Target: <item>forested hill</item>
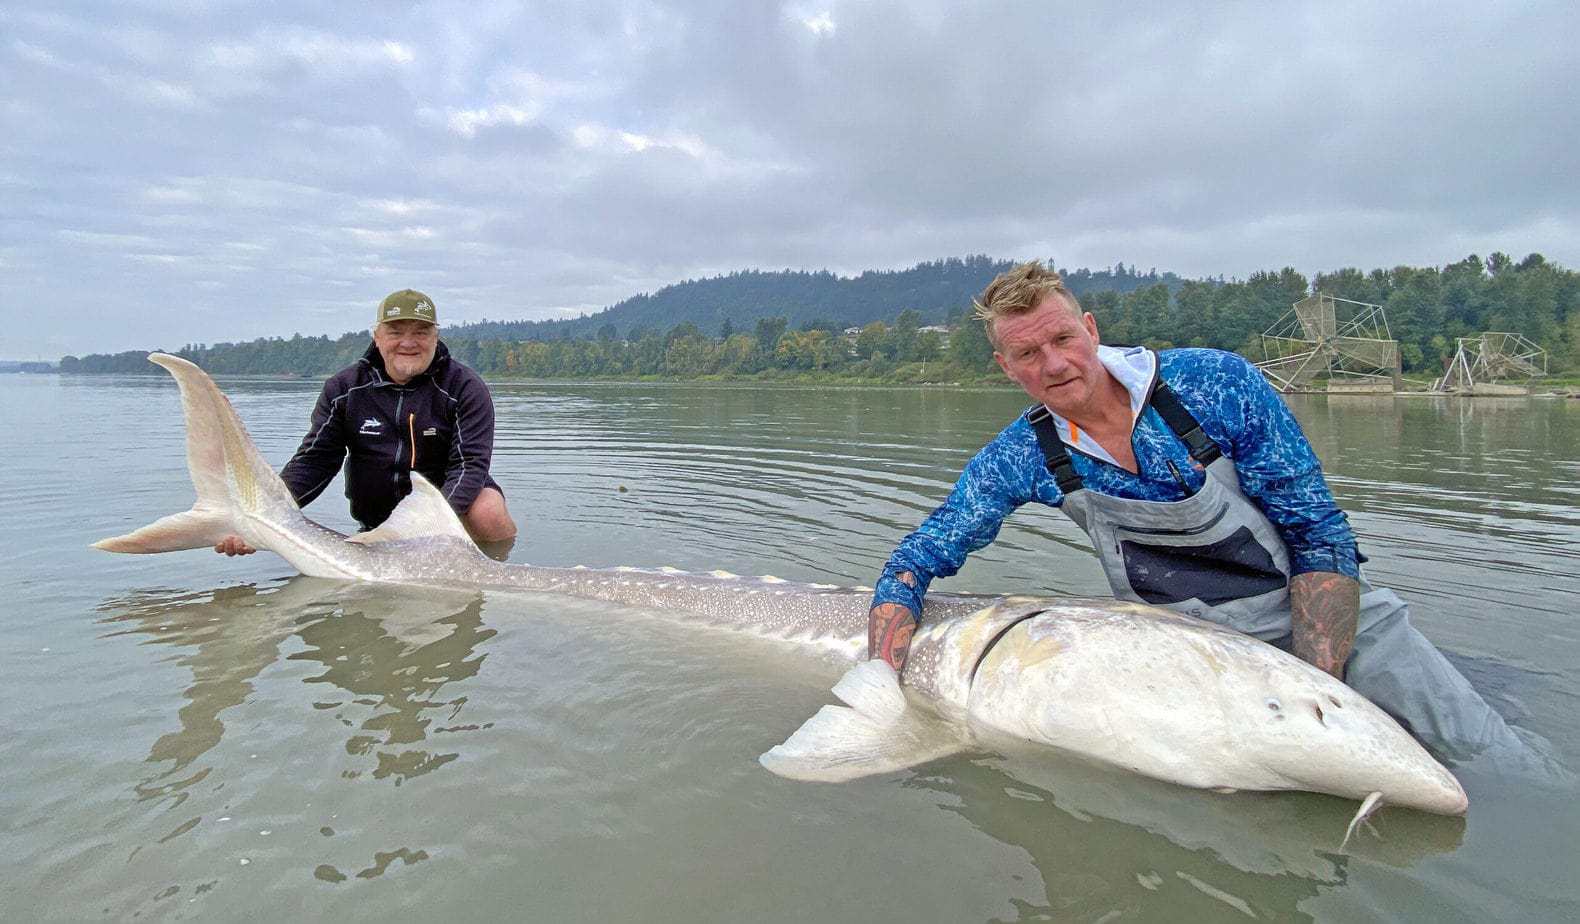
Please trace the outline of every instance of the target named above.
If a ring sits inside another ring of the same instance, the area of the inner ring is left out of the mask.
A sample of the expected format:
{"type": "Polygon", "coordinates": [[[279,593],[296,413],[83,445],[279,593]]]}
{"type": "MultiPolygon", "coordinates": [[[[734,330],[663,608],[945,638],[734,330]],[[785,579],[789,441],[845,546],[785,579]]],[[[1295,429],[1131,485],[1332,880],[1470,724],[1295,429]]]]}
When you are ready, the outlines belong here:
{"type": "MultiPolygon", "coordinates": [[[[791,329],[819,323],[841,328],[860,327],[874,321],[892,321],[905,310],[916,311],[924,325],[954,320],[996,275],[1013,264],[981,255],[922,263],[902,271],[867,271],[850,278],[827,272],[745,270],[707,279],[690,280],[629,298],[601,311],[581,318],[547,321],[489,321],[446,328],[446,337],[509,341],[585,339],[600,335],[608,339],[638,339],[643,330],[665,331],[688,322],[707,335],[750,328],[761,318],[784,318],[791,329]]],[[[1160,283],[1175,291],[1183,281],[1172,273],[1139,273],[1121,263],[1110,269],[1066,271],[1067,283],[1078,296],[1087,292],[1111,291],[1123,294],[1160,283]]]]}
{"type": "MultiPolygon", "coordinates": [[[[924,264],[901,272],[869,272],[850,279],[822,273],[748,271],[674,286],[632,299],[587,318],[551,323],[497,322],[444,327],[443,336],[455,356],[484,375],[559,378],[821,375],[865,381],[980,381],[998,376],[984,330],[969,317],[971,300],[1007,262],[975,257],[924,264]],[[945,320],[951,335],[923,328],[945,320]]],[[[1065,274],[1108,343],[1231,349],[1253,359],[1264,359],[1262,334],[1311,291],[1384,307],[1390,332],[1398,340],[1405,373],[1427,380],[1441,374],[1459,339],[1490,330],[1520,333],[1548,351],[1548,369],[1562,374],[1580,368],[1580,274],[1531,254],[1520,261],[1498,252],[1484,259],[1474,255],[1442,267],[1349,268],[1308,278],[1292,268],[1254,273],[1244,280],[1181,280],[1171,274],[1139,274],[1122,266],[1097,272],[1079,269],[1065,274]]],[[[368,347],[369,333],[363,329],[338,337],[275,337],[243,343],[189,344],[176,351],[216,374],[324,376],[353,362],[368,347]]],[[[63,373],[157,373],[140,350],[111,355],[66,356],[59,365],[63,373]]]]}

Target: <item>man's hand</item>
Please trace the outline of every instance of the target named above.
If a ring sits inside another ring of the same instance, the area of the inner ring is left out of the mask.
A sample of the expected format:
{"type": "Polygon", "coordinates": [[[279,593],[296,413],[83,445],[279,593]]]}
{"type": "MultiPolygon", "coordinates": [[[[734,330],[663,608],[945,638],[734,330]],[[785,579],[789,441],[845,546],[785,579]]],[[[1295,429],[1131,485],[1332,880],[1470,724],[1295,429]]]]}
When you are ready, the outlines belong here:
{"type": "Polygon", "coordinates": [[[897,603],[886,603],[873,608],[869,616],[869,659],[882,659],[898,672],[902,670],[907,657],[912,637],[917,626],[917,617],[904,605],[897,603]]]}
{"type": "Polygon", "coordinates": [[[229,556],[246,555],[253,553],[257,550],[247,544],[242,538],[236,535],[229,535],[215,545],[214,550],[218,553],[229,556]]]}
{"type": "Polygon", "coordinates": [[[1345,663],[1352,650],[1357,625],[1359,605],[1359,585],[1357,581],[1339,574],[1327,572],[1311,572],[1293,576],[1289,586],[1292,616],[1293,654],[1343,681],[1345,663]]]}

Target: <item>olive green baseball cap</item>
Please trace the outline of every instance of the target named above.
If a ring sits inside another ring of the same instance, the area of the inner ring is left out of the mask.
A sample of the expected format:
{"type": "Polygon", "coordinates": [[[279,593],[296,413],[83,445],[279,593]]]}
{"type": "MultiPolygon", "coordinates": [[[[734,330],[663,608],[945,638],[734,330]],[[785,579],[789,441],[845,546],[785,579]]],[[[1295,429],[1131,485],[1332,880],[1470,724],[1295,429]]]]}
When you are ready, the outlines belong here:
{"type": "Polygon", "coordinates": [[[375,324],[401,320],[417,320],[437,324],[437,317],[433,301],[423,293],[410,289],[404,289],[392,293],[383,299],[379,307],[375,324]]]}

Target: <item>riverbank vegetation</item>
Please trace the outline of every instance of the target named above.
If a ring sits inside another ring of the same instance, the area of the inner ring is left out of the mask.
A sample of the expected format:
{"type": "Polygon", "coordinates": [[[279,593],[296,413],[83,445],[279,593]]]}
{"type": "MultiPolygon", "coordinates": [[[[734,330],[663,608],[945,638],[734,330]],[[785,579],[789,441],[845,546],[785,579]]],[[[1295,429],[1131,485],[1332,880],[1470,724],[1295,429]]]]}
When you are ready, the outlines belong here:
{"type": "MultiPolygon", "coordinates": [[[[974,257],[919,265],[911,270],[844,278],[825,273],[743,273],[671,286],[584,318],[555,322],[484,322],[445,327],[444,338],[454,356],[491,378],[620,379],[749,379],[851,383],[1002,382],[980,323],[970,317],[970,300],[1007,262],[974,257]]],[[[1456,348],[1455,339],[1488,330],[1519,332],[1549,351],[1549,370],[1573,373],[1580,365],[1580,275],[1533,254],[1519,261],[1497,253],[1484,260],[1475,255],[1441,268],[1345,269],[1308,278],[1292,269],[1258,273],[1244,280],[1191,280],[1124,267],[1066,272],[1073,289],[1097,319],[1105,343],[1217,347],[1261,360],[1260,334],[1311,291],[1384,306],[1408,376],[1435,377],[1456,348]]],[[[268,338],[242,343],[188,344],[175,351],[214,373],[322,377],[355,361],[368,346],[366,331],[339,336],[268,338]]],[[[62,373],[140,373],[156,371],[144,361],[146,351],[62,358],[62,373]]]]}

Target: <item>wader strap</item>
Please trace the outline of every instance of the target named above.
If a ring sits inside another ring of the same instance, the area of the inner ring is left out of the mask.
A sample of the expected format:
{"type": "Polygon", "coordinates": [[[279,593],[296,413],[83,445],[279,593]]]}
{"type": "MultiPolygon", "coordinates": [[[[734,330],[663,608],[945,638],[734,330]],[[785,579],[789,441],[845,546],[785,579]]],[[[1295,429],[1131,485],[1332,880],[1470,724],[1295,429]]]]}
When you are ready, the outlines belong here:
{"type": "Polygon", "coordinates": [[[1169,387],[1160,378],[1151,397],[1151,404],[1179,439],[1185,444],[1193,458],[1204,467],[1222,456],[1221,450],[1202,430],[1199,423],[1183,406],[1169,387]]]}
{"type": "MultiPolygon", "coordinates": [[[[1160,378],[1151,396],[1150,403],[1178,438],[1184,443],[1193,459],[1205,468],[1222,455],[1221,449],[1202,430],[1199,423],[1182,405],[1169,387],[1160,378]]],[[[1060,437],[1051,412],[1044,406],[1040,405],[1027,413],[1028,423],[1032,426],[1044,458],[1047,471],[1054,477],[1059,488],[1066,496],[1084,487],[1082,479],[1075,470],[1069,452],[1060,437]]]]}
{"type": "Polygon", "coordinates": [[[1070,455],[1058,434],[1056,425],[1051,414],[1046,407],[1040,405],[1028,412],[1027,418],[1033,429],[1044,457],[1047,471],[1054,477],[1061,492],[1066,496],[1084,488],[1082,480],[1075,470],[1070,455]]]}

